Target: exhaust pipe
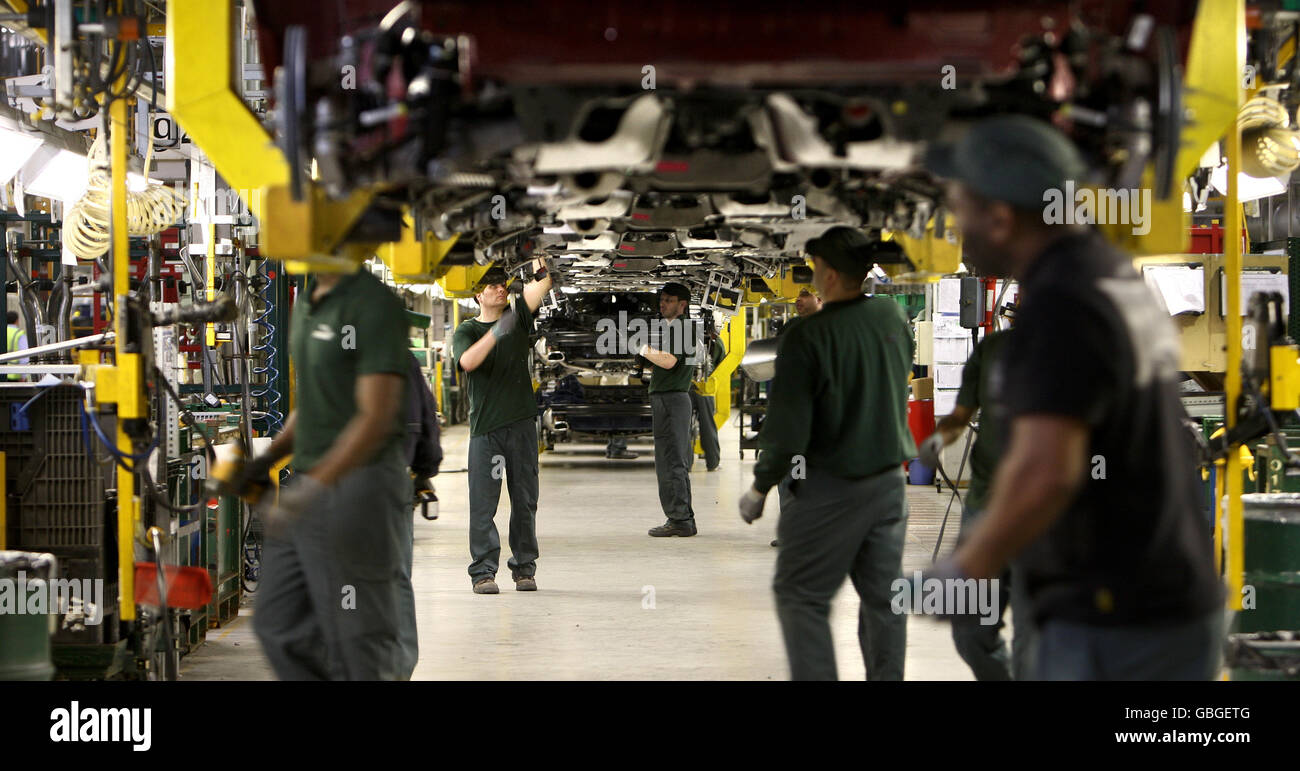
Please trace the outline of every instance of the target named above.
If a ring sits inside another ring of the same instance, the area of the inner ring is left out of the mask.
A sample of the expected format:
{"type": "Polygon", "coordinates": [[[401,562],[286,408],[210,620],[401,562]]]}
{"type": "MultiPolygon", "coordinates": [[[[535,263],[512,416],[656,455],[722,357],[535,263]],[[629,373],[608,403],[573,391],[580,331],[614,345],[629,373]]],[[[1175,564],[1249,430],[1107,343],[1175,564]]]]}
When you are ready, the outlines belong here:
{"type": "Polygon", "coordinates": [[[591,235],[597,235],[605,232],[609,229],[610,221],[608,218],[588,218],[584,219],[571,220],[566,223],[572,231],[580,235],[586,236],[591,235]]]}
{"type": "Polygon", "coordinates": [[[615,172],[603,172],[588,171],[564,175],[562,179],[563,186],[568,190],[578,195],[588,198],[596,198],[608,196],[622,184],[623,176],[615,172]]]}
{"type": "Polygon", "coordinates": [[[774,377],[778,338],[773,337],[754,341],[749,344],[742,359],[740,366],[747,376],[756,382],[761,382],[770,380],[774,377]]]}

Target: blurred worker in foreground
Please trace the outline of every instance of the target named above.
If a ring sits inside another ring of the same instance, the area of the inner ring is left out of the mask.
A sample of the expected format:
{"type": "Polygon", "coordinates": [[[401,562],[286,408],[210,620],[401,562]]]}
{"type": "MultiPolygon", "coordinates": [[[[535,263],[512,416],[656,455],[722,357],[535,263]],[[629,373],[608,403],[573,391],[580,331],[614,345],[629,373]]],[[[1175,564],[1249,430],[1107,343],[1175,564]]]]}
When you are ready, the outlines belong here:
{"type": "MultiPolygon", "coordinates": [[[[11,310],[6,313],[7,319],[6,344],[5,354],[28,348],[25,330],[18,326],[19,314],[11,310]]],[[[21,380],[21,375],[11,374],[6,377],[10,380],[21,380]]],[[[25,358],[9,362],[17,364],[25,363],[29,360],[25,358]]]]}
{"type": "MultiPolygon", "coordinates": [[[[788,320],[786,324],[782,326],[777,336],[781,336],[799,320],[807,317],[821,310],[823,306],[822,298],[805,288],[800,291],[795,302],[795,308],[796,318],[788,320]]],[[[780,546],[780,538],[771,540],[770,546],[776,548],[780,546]]],[[[754,416],[758,418],[762,416],[754,416]]]]}
{"type": "Polygon", "coordinates": [[[485,273],[475,298],[481,309],[477,317],[463,321],[453,335],[453,355],[468,385],[470,437],[468,472],[470,507],[470,550],[472,561],[468,569],[475,594],[499,594],[495,576],[499,567],[500,541],[495,521],[504,473],[510,502],[509,539],[511,554],[508,564],[517,591],[536,591],[536,561],[539,556],[535,525],[539,488],[539,470],[536,420],[538,409],[528,365],[533,315],[551,288],[553,282],[541,260],[533,260],[533,280],[520,288],[520,296],[512,305],[507,287],[508,275],[497,267],[485,273]]]}
{"type": "Polygon", "coordinates": [[[415,666],[415,613],[406,560],[411,551],[411,485],[404,456],[406,379],[411,355],[407,347],[409,324],[401,301],[363,265],[352,274],[312,274],[294,305],[290,331],[290,353],[297,372],[295,408],[266,453],[246,463],[239,486],[264,485],[271,467],[292,453],[295,473],[267,513],[266,536],[254,628],[278,678],[293,680],[408,680],[415,666]]]}
{"type": "Polygon", "coordinates": [[[689,537],[697,534],[693,510],[689,470],[692,463],[691,424],[693,409],[689,393],[695,367],[694,356],[700,344],[695,335],[696,325],[688,315],[690,296],[689,288],[679,283],[669,282],[660,289],[659,302],[664,331],[664,338],[642,346],[638,353],[653,365],[648,390],[651,402],[654,438],[655,465],[661,506],[667,518],[665,524],[649,529],[648,534],[653,537],[689,537]]]}
{"type": "MultiPolygon", "coordinates": [[[[963,543],[987,504],[988,491],[1004,442],[1004,426],[994,394],[1004,381],[1003,354],[1012,329],[990,332],[976,345],[964,366],[954,411],[938,421],[936,429],[918,448],[920,461],[930,468],[939,469],[941,449],[955,441],[979,413],[979,428],[970,451],[971,482],[962,505],[959,544],[963,543]]],[[[979,681],[1029,680],[1033,677],[1032,665],[1033,627],[1022,580],[1008,567],[1000,575],[996,624],[986,624],[973,614],[953,617],[952,634],[956,650],[979,681]],[[1010,605],[1014,626],[1010,657],[1001,634],[1004,625],[1001,619],[1010,605]]]]}
{"type": "MultiPolygon", "coordinates": [[[[689,393],[694,414],[699,426],[699,437],[706,464],[706,470],[710,472],[718,470],[720,463],[720,445],[717,425],[715,421],[716,405],[714,396],[700,393],[698,385],[692,383],[689,393]]],[[[710,375],[726,356],[725,348],[715,333],[711,338],[709,343],[710,359],[710,375]]],[[[719,383],[719,387],[730,388],[729,383],[719,383]]]]}
{"type": "Polygon", "coordinates": [[[1218,671],[1223,595],[1212,558],[1211,536],[1199,505],[1198,480],[1177,391],[1178,346],[1173,328],[1127,257],[1089,226],[1060,226],[1043,203],[1070,180],[1081,180],[1085,166],[1071,142],[1049,125],[1021,116],[1003,116],[976,123],[956,144],[932,147],[925,162],[931,172],[950,179],[949,200],[963,238],[964,260],[983,275],[1016,276],[1025,291],[1014,334],[1004,351],[1005,375],[998,397],[1009,435],[983,515],[954,554],[931,571],[935,577],[995,579],[1014,557],[1024,578],[1039,636],[1036,657],[1039,680],[1210,679],[1218,671]]]}
{"type": "Polygon", "coordinates": [[[902,462],[916,455],[906,416],[913,339],[904,312],[892,298],[863,296],[860,286],[874,263],[874,245],[860,230],[836,226],[806,245],[814,264],[814,285],[826,302],[821,311],[799,321],[782,336],[752,486],[739,501],[742,519],[751,523],[761,515],[768,490],[779,482],[782,487],[778,535],[780,544],[773,587],[793,680],[838,678],[829,620],[830,602],[848,574],[859,596],[859,640],[868,680],[902,680],[906,642],[906,616],[892,612],[891,585],[900,575],[907,516],[902,462]]]}

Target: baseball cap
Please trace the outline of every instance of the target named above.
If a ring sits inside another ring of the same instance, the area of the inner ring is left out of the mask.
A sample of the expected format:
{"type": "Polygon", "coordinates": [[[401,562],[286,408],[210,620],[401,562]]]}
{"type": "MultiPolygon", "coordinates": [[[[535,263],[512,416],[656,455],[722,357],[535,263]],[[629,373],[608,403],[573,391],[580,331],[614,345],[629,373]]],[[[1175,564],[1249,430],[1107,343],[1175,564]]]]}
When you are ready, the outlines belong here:
{"type": "Polygon", "coordinates": [[[804,249],[809,255],[822,258],[835,270],[852,275],[867,273],[875,263],[891,263],[903,260],[901,247],[894,243],[870,239],[860,230],[846,226],[834,226],[807,242],[804,249]]]}
{"type": "Polygon", "coordinates": [[[690,301],[691,296],[689,289],[682,284],[675,282],[670,282],[663,285],[659,290],[660,294],[667,294],[682,300],[690,301]]]}
{"type": "Polygon", "coordinates": [[[1033,210],[1043,207],[1045,191],[1063,189],[1067,180],[1082,180],[1087,168],[1077,148],[1064,134],[1043,121],[1023,115],[1003,115],[983,119],[971,125],[964,135],[952,142],[931,144],[925,153],[923,167],[937,176],[959,181],[984,197],[1009,203],[1020,208],[1033,210]]]}
{"type": "Polygon", "coordinates": [[[509,280],[509,276],[503,268],[493,266],[480,278],[476,286],[479,291],[486,287],[498,284],[506,284],[509,280]]]}

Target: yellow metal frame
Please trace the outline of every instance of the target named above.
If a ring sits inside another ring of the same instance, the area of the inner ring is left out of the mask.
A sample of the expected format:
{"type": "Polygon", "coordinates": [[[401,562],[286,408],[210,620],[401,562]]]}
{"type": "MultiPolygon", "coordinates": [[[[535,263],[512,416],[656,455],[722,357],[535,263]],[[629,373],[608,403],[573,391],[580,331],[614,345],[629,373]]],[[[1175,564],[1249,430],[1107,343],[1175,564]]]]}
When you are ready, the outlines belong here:
{"type": "MultiPolygon", "coordinates": [[[[731,317],[720,336],[726,351],[724,358],[705,380],[695,382],[697,389],[702,395],[713,396],[715,401],[715,410],[713,418],[716,427],[721,428],[725,425],[730,415],[731,403],[731,382],[733,373],[738,366],[746,350],[746,328],[745,313],[743,309],[731,317]]],[[[698,437],[695,444],[696,453],[701,451],[698,437]]]]}
{"type": "Polygon", "coordinates": [[[318,185],[307,182],[302,201],[294,201],[289,190],[290,165],[269,135],[239,95],[234,83],[240,76],[235,50],[238,34],[235,4],[229,0],[170,0],[167,11],[166,108],[245,202],[260,224],[261,251],[272,259],[283,259],[288,272],[349,272],[372,253],[376,245],[351,245],[341,249],[341,241],[373,199],[374,191],[359,191],[340,201],[331,200],[318,185]]]}

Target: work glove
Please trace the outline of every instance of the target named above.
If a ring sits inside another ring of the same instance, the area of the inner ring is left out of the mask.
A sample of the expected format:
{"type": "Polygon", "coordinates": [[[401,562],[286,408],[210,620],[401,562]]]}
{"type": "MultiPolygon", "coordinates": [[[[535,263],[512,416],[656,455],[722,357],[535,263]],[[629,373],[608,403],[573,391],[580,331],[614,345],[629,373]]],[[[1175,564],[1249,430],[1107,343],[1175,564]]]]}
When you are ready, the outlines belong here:
{"type": "Polygon", "coordinates": [[[507,307],[501,316],[492,328],[491,333],[499,340],[503,338],[511,332],[516,325],[516,314],[513,307],[507,307]]]}
{"type": "Polygon", "coordinates": [[[752,524],[756,520],[762,516],[766,497],[766,493],[760,492],[752,486],[740,497],[739,506],[741,518],[748,524],[752,524]]]}
{"type": "Polygon", "coordinates": [[[940,464],[940,455],[945,445],[944,437],[941,432],[935,431],[921,443],[918,449],[918,456],[920,461],[927,467],[931,469],[938,469],[940,464]]]}
{"type": "Polygon", "coordinates": [[[304,473],[296,474],[291,483],[282,487],[277,500],[262,511],[268,535],[280,539],[285,538],[293,525],[306,511],[322,503],[330,490],[322,482],[304,473]]]}
{"type": "Polygon", "coordinates": [[[270,473],[276,462],[268,454],[264,453],[245,462],[231,483],[234,494],[251,502],[256,502],[271,485],[270,473]]]}
{"type": "Polygon", "coordinates": [[[947,580],[963,580],[967,578],[952,557],[948,556],[938,561],[925,570],[901,577],[903,584],[897,595],[903,612],[914,614],[924,614],[938,619],[951,621],[957,618],[940,603],[940,612],[925,612],[926,583],[931,579],[937,579],[943,588],[943,594],[945,598],[950,594],[947,590],[947,580]],[[920,606],[913,607],[916,598],[920,598],[920,606]]]}

